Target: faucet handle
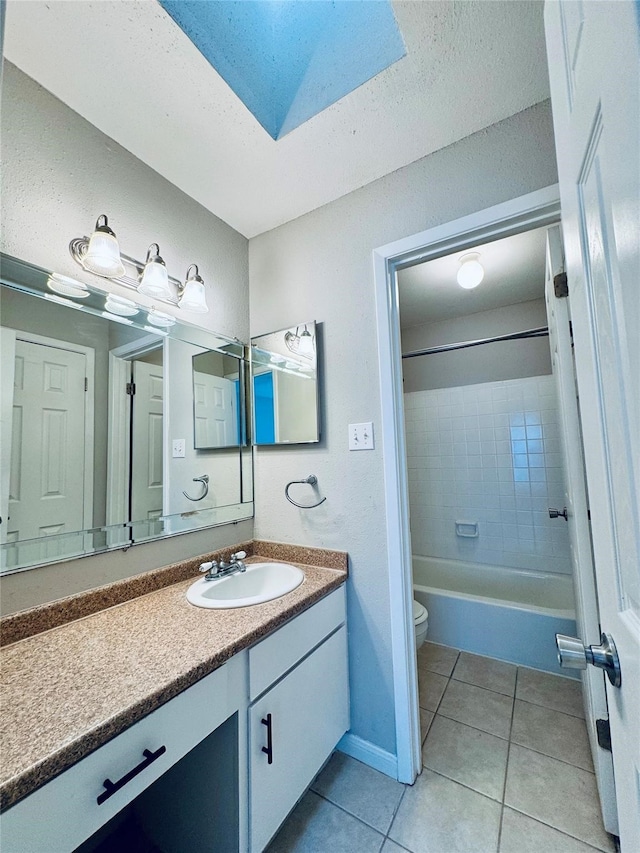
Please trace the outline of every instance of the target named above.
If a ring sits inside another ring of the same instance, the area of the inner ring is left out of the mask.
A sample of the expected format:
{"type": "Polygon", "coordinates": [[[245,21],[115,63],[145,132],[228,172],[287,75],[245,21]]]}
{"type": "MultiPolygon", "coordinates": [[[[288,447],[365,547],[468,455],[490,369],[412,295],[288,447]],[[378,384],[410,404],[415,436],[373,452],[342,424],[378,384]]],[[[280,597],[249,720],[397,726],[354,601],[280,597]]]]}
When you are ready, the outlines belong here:
{"type": "Polygon", "coordinates": [[[239,560],[243,560],[247,555],[245,551],[240,551],[231,555],[231,559],[232,561],[239,560]]]}
{"type": "Polygon", "coordinates": [[[202,574],[218,568],[218,564],[216,560],[211,562],[204,562],[199,566],[199,570],[202,574]]]}

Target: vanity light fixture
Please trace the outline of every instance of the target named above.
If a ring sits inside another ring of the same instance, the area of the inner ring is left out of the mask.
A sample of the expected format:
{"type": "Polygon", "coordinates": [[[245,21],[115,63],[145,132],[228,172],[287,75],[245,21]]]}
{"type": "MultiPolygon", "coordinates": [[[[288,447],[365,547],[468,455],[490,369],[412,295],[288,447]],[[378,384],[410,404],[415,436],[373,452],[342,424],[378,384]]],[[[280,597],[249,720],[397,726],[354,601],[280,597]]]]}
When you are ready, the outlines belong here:
{"type": "MultiPolygon", "coordinates": [[[[120,252],[117,240],[105,214],[98,217],[92,237],[77,237],[71,240],[69,247],[70,254],[79,266],[90,272],[109,279],[152,298],[193,313],[204,313],[208,311],[204,283],[195,264],[189,266],[184,283],[168,275],[165,263],[160,256],[159,244],[151,243],[144,263],[120,252]]],[[[80,297],[80,293],[66,294],[80,297]]],[[[78,283],[82,290],[87,289],[78,283]]]]}
{"type": "Polygon", "coordinates": [[[125,274],[125,269],[120,256],[119,246],[115,234],[109,226],[107,216],[103,214],[98,217],[94,231],[89,241],[87,250],[83,257],[83,265],[85,269],[100,276],[110,278],[118,277],[125,274]]]}
{"type": "Polygon", "coordinates": [[[187,270],[185,281],[179,291],[179,307],[194,313],[207,313],[209,309],[206,302],[204,280],[200,277],[197,264],[192,264],[187,270]]]}
{"type": "Polygon", "coordinates": [[[474,252],[463,255],[460,259],[460,266],[457,273],[457,281],[460,286],[465,289],[472,289],[478,286],[482,281],[484,277],[484,269],[479,261],[480,254],[474,252]]]}
{"type": "Polygon", "coordinates": [[[121,316],[128,317],[134,316],[138,313],[139,309],[133,301],[113,294],[109,294],[106,299],[105,304],[105,309],[107,312],[121,316]]]}
{"type": "Polygon", "coordinates": [[[288,349],[295,354],[311,360],[314,354],[314,337],[308,330],[306,323],[304,329],[300,334],[298,331],[299,327],[296,327],[295,335],[291,330],[286,331],[284,337],[285,343],[288,349]]]}
{"type": "Polygon", "coordinates": [[[139,284],[138,291],[150,297],[166,300],[170,300],[172,296],[169,284],[167,268],[165,263],[159,253],[159,245],[153,242],[148,249],[143,273],[139,284]]]}
{"type": "Polygon", "coordinates": [[[153,309],[149,311],[147,316],[148,322],[157,327],[167,328],[173,326],[176,322],[175,318],[168,314],[153,309]]]}

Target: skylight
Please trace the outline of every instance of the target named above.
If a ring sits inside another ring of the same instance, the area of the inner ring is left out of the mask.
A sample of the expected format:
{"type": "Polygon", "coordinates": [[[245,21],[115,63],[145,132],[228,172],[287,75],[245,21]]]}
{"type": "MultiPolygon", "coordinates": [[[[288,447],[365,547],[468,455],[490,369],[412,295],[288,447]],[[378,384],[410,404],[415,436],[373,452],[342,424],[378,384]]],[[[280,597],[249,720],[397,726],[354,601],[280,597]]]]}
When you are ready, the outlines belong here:
{"type": "Polygon", "coordinates": [[[163,7],[271,136],[279,139],[352,91],[404,56],[406,50],[390,4],[387,0],[158,0],[163,7]]]}

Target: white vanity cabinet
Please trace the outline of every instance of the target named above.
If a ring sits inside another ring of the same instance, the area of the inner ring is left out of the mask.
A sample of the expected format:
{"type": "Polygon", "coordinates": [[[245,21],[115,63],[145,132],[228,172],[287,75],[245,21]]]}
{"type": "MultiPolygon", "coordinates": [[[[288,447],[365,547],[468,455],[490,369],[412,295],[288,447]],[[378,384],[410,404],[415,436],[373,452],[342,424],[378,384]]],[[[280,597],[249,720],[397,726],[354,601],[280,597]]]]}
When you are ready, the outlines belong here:
{"type": "Polygon", "coordinates": [[[129,805],[147,821],[145,829],[160,848],[181,853],[205,850],[262,851],[349,727],[345,589],[340,587],[253,647],[239,652],[220,667],[5,811],[0,817],[1,853],[70,853],[129,805]],[[236,797],[230,808],[216,792],[216,785],[231,785],[236,797]],[[204,805],[208,820],[198,821],[204,805]],[[187,836],[194,832],[197,842],[187,836]]]}
{"type": "Polygon", "coordinates": [[[159,708],[10,808],[0,816],[1,853],[66,853],[74,850],[219,726],[246,701],[246,653],[237,655],[222,666],[159,708]],[[104,784],[108,778],[117,788],[112,794],[104,784]],[[117,783],[128,776],[129,780],[119,787],[117,783]],[[140,771],[131,776],[132,771],[140,767],[140,771]]]}
{"type": "Polygon", "coordinates": [[[249,651],[251,703],[249,711],[249,853],[261,853],[349,727],[348,675],[344,588],[340,588],[249,651]],[[267,686],[266,692],[254,699],[267,686]]]}

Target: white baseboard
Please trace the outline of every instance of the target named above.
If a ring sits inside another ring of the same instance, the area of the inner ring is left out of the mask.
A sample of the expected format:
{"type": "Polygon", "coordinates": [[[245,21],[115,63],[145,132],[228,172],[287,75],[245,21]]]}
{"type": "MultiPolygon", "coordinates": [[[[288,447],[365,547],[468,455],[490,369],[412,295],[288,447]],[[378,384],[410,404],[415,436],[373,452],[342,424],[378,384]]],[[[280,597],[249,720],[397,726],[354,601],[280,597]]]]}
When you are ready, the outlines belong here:
{"type": "Polygon", "coordinates": [[[335,747],[340,751],[356,759],[394,779],[398,779],[397,772],[398,764],[396,756],[365,740],[351,733],[346,733],[335,747]]]}

